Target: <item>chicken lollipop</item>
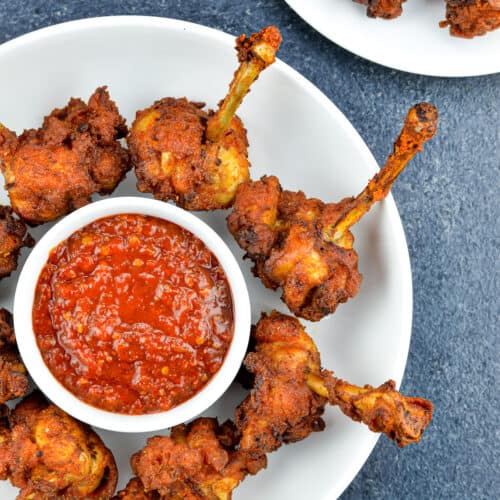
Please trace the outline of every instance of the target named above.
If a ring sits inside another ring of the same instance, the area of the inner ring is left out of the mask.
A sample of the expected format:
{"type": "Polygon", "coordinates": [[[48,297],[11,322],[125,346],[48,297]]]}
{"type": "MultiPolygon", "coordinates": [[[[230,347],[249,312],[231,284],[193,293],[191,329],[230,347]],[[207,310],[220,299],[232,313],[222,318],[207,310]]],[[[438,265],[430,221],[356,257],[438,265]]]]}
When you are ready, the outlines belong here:
{"type": "Polygon", "coordinates": [[[189,424],[173,427],[170,437],[157,436],[148,440],[147,446],[130,459],[135,476],[115,499],[128,500],[190,499],[230,500],[233,491],[247,475],[256,473],[267,466],[266,454],[278,449],[282,444],[300,441],[313,432],[324,430],[324,423],[321,417],[327,402],[338,407],[352,420],[364,422],[372,431],[384,433],[401,447],[418,442],[432,417],[432,404],[424,399],[407,397],[396,391],[394,381],[388,381],[377,389],[370,386],[359,387],[335,378],[331,372],[321,369],[319,352],[296,318],[274,312],[262,316],[252,333],[253,349],[247,356],[244,363],[251,377],[250,394],[236,409],[234,424],[228,420],[221,427],[214,418],[199,418],[189,424]]]}
{"type": "Polygon", "coordinates": [[[128,137],[128,142],[137,178],[139,191],[153,193],[155,198],[166,201],[172,200],[187,210],[208,210],[226,208],[232,204],[238,184],[249,180],[249,163],[247,157],[247,136],[241,120],[234,114],[252,84],[263,70],[273,63],[281,41],[280,33],[276,27],[270,26],[248,37],[242,35],[235,40],[240,64],[230,85],[229,92],[216,112],[202,110],[205,104],[192,102],[184,98],[163,98],[148,108],[138,112],[128,137]]]}
{"type": "Polygon", "coordinates": [[[117,140],[126,136],[127,127],[105,87],[97,88],[86,105],[82,100],[72,98],[66,107],[55,110],[45,118],[42,127],[37,130],[26,130],[20,137],[0,124],[0,164],[13,209],[20,217],[31,224],[38,224],[53,220],[89,203],[93,193],[110,194],[123,178],[130,167],[128,153],[117,140]]]}
{"type": "Polygon", "coordinates": [[[63,500],[90,499],[106,500],[112,498],[117,483],[117,470],[113,456],[94,431],[87,426],[75,420],[53,404],[48,404],[40,393],[34,393],[22,401],[8,417],[3,419],[0,431],[0,479],[9,479],[12,484],[21,489],[18,499],[44,499],[55,498],[63,500]]]}
{"type": "Polygon", "coordinates": [[[362,4],[367,6],[367,15],[370,17],[378,17],[386,19],[393,19],[400,16],[402,13],[402,4],[407,0],[353,0],[354,2],[362,4]]]}
{"type": "Polygon", "coordinates": [[[326,402],[339,407],[351,419],[365,423],[372,431],[384,433],[400,447],[413,443],[417,443],[432,417],[432,404],[424,399],[402,396],[395,388],[394,381],[388,381],[377,389],[370,386],[358,387],[335,378],[331,372],[320,369],[320,359],[316,346],[297,319],[275,312],[263,316],[252,333],[256,349],[247,355],[244,363],[247,370],[256,377],[250,394],[236,410],[236,426],[241,436],[240,450],[255,454],[272,452],[285,443],[295,442],[305,438],[312,432],[324,429],[324,424],[321,418],[326,402]]]}
{"type": "Polygon", "coordinates": [[[26,369],[22,362],[17,348],[11,313],[2,307],[0,310],[0,404],[4,403],[12,399],[24,396],[29,391],[29,382],[26,369]]]}
{"type": "Polygon", "coordinates": [[[282,298],[293,313],[308,320],[317,321],[336,310],[338,304],[345,302],[358,293],[362,277],[358,270],[358,256],[353,248],[354,238],[350,229],[371,207],[374,203],[385,198],[397,177],[407,164],[430,138],[435,134],[437,126],[437,110],[431,104],[421,103],[410,109],[403,128],[385,165],[369,182],[366,188],[355,198],[346,198],[337,203],[325,203],[315,198],[306,198],[305,193],[282,190],[278,179],[274,176],[262,178],[258,181],[244,183],[238,188],[232,213],[228,216],[228,227],[240,246],[254,262],[253,273],[262,279],[265,286],[274,289],[283,288],[282,298]]]}
{"type": "Polygon", "coordinates": [[[440,23],[441,28],[449,26],[451,35],[466,38],[472,38],[500,28],[500,0],[446,0],[446,20],[440,23]]]}
{"type": "Polygon", "coordinates": [[[228,422],[219,427],[216,418],[200,418],[187,425],[180,425],[173,428],[170,437],[157,436],[149,439],[145,448],[134,455],[131,460],[132,470],[138,477],[131,480],[124,491],[118,492],[117,499],[153,499],[158,498],[176,500],[193,499],[227,500],[231,498],[231,493],[248,474],[254,474],[267,465],[265,457],[259,453],[255,456],[249,453],[234,450],[237,441],[232,424],[228,422]]]}
{"type": "Polygon", "coordinates": [[[23,221],[15,218],[12,214],[12,209],[7,206],[0,206],[0,279],[9,276],[17,267],[17,262],[21,248],[26,247],[30,247],[34,245],[34,240],[27,232],[26,226],[23,221]]]}

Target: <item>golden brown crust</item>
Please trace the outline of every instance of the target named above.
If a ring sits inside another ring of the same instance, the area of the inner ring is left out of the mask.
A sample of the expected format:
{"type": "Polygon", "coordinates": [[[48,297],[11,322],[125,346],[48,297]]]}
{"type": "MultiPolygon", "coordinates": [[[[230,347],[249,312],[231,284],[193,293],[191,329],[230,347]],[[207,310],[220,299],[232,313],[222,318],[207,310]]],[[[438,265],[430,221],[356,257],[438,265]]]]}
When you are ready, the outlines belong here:
{"type": "Polygon", "coordinates": [[[269,316],[263,315],[253,332],[254,350],[246,356],[245,365],[255,378],[251,393],[237,409],[235,423],[241,437],[240,449],[265,453],[276,450],[282,443],[297,441],[306,438],[312,431],[322,430],[323,424],[320,417],[327,398],[330,404],[337,406],[351,419],[365,423],[372,431],[384,433],[401,447],[418,442],[432,418],[432,403],[424,399],[405,396],[396,391],[394,381],[389,381],[377,388],[367,385],[359,387],[334,377],[332,372],[320,369],[319,353],[314,343],[297,319],[273,311],[269,316]]]}
{"type": "Polygon", "coordinates": [[[182,424],[173,428],[170,437],[157,436],[149,439],[145,448],[131,457],[132,470],[139,478],[146,493],[157,493],[161,498],[178,499],[202,499],[219,500],[230,499],[232,490],[249,474],[254,474],[265,465],[265,457],[257,456],[234,450],[234,445],[237,441],[232,425],[227,423],[220,427],[215,418],[200,418],[187,425],[182,424]]]}
{"type": "Polygon", "coordinates": [[[10,312],[3,308],[0,311],[0,403],[4,403],[9,400],[23,396],[29,391],[29,381],[26,369],[22,362],[17,348],[14,331],[12,317],[10,312]]]}
{"type": "Polygon", "coordinates": [[[500,28],[500,0],[447,0],[446,7],[446,20],[440,23],[440,27],[448,27],[451,35],[464,38],[472,38],[476,36],[484,35],[489,32],[500,28]]]}
{"type": "Polygon", "coordinates": [[[124,177],[130,167],[128,153],[117,141],[126,135],[127,130],[124,118],[120,116],[115,103],[111,100],[105,86],[97,89],[86,104],[82,100],[72,98],[66,107],[55,110],[45,118],[43,125],[40,129],[26,131],[19,137],[0,125],[0,163],[13,210],[23,219],[32,224],[37,224],[53,220],[90,202],[92,193],[110,193],[124,177]]]}
{"type": "Polygon", "coordinates": [[[266,53],[270,53],[270,58],[262,61],[266,68],[275,61],[275,55],[279,48],[282,41],[281,33],[276,26],[267,26],[259,32],[254,33],[248,37],[242,33],[236,40],[236,48],[239,62],[248,61],[258,56],[255,53],[255,47],[257,46],[266,45],[266,53]]]}
{"type": "Polygon", "coordinates": [[[128,141],[138,181],[137,188],[143,192],[150,192],[158,199],[166,201],[171,200],[188,210],[205,210],[224,209],[232,206],[238,185],[249,180],[248,145],[246,131],[240,119],[236,115],[236,111],[253,83],[264,69],[273,63],[281,40],[281,35],[276,27],[270,26],[248,37],[242,35],[235,41],[240,63],[230,84],[228,92],[215,111],[203,111],[203,104],[168,97],[158,101],[148,108],[138,112],[129,134],[128,141]]]}
{"type": "Polygon", "coordinates": [[[134,477],[127,483],[126,488],[118,492],[113,498],[113,500],[159,500],[160,498],[159,494],[155,491],[146,492],[143,485],[141,481],[138,477],[134,477]]]}
{"type": "Polygon", "coordinates": [[[305,383],[306,373],[320,373],[320,361],[319,354],[314,344],[296,319],[273,311],[269,316],[263,315],[252,333],[255,344],[255,351],[247,354],[244,362],[246,369],[256,377],[250,395],[237,407],[235,415],[235,424],[241,437],[239,449],[251,452],[269,453],[276,450],[284,443],[290,443],[302,440],[311,433],[325,429],[322,417],[326,399],[314,393],[305,383]]]}
{"type": "Polygon", "coordinates": [[[202,108],[203,104],[190,102],[186,99],[164,98],[145,110],[138,111],[127,140],[138,180],[137,186],[139,191],[152,193],[156,198],[165,201],[171,200],[189,210],[209,210],[229,207],[232,203],[237,185],[248,179],[247,139],[245,130],[239,118],[234,117],[228,130],[218,143],[205,142],[205,133],[208,114],[202,108]]]}
{"type": "Polygon", "coordinates": [[[116,485],[118,474],[114,458],[94,431],[87,426],[75,420],[54,405],[48,403],[40,393],[35,392],[20,403],[9,417],[9,424],[0,429],[0,469],[13,485],[21,489],[18,499],[55,498],[64,500],[87,499],[107,500],[112,498],[116,485]],[[3,444],[1,437],[3,432],[3,444]]]}
{"type": "Polygon", "coordinates": [[[20,220],[13,216],[11,207],[5,206],[0,206],[0,279],[8,276],[17,268],[17,264],[20,251],[24,247],[32,247],[34,244],[34,240],[27,231],[26,225],[20,220]]]}
{"type": "Polygon", "coordinates": [[[334,312],[338,304],[346,301],[358,292],[362,277],[357,268],[358,258],[354,249],[341,247],[323,238],[324,228],[334,224],[349,207],[350,198],[337,204],[326,204],[314,198],[306,198],[302,192],[283,191],[276,176],[269,176],[253,182],[242,184],[238,189],[233,210],[228,219],[228,227],[240,246],[247,251],[247,256],[255,262],[254,273],[270,288],[282,287],[284,301],[293,313],[308,320],[317,321],[327,314],[334,312]]]}
{"type": "Polygon", "coordinates": [[[277,240],[278,233],[275,229],[276,222],[278,215],[278,204],[280,199],[281,189],[278,179],[274,176],[264,176],[257,182],[242,183],[238,188],[233,209],[227,220],[229,229],[242,249],[246,251],[249,257],[253,259],[266,258],[270,253],[277,240]]]}

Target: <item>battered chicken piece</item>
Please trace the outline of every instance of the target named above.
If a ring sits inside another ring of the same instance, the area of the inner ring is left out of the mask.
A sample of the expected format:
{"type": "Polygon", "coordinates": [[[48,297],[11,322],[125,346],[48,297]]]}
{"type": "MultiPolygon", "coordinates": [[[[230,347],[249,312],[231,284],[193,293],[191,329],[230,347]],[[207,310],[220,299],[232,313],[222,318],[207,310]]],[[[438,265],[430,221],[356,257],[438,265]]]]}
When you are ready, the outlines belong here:
{"type": "Polygon", "coordinates": [[[449,27],[450,34],[458,37],[467,38],[483,35],[500,27],[500,0],[446,0],[446,20],[440,23],[441,27],[449,27]]]}
{"type": "Polygon", "coordinates": [[[34,244],[34,239],[27,233],[26,224],[13,216],[11,207],[0,205],[0,279],[9,276],[17,267],[17,262],[21,248],[26,247],[32,247],[34,244]]]}
{"type": "Polygon", "coordinates": [[[146,492],[144,489],[144,486],[141,481],[138,477],[134,477],[127,484],[125,489],[118,492],[114,499],[115,500],[158,500],[162,497],[155,491],[146,492]]]}
{"type": "Polygon", "coordinates": [[[140,478],[128,484],[126,490],[119,493],[117,498],[158,498],[176,500],[190,499],[229,500],[233,491],[248,474],[254,474],[266,465],[265,457],[259,454],[253,454],[235,450],[236,438],[232,424],[228,422],[219,427],[216,418],[199,418],[190,424],[177,426],[172,429],[170,437],[157,436],[149,439],[145,448],[131,457],[132,471],[140,478]],[[143,494],[152,496],[140,496],[142,488],[143,494]]]}
{"type": "Polygon", "coordinates": [[[235,414],[235,424],[241,435],[240,449],[252,452],[269,453],[279,448],[282,444],[299,441],[307,437],[310,433],[324,430],[324,423],[321,417],[328,399],[312,392],[305,382],[307,373],[320,373],[320,356],[313,341],[304,331],[296,319],[275,312],[268,316],[263,316],[253,331],[252,337],[255,342],[255,351],[247,354],[244,365],[249,372],[255,376],[253,387],[249,395],[237,408],[235,414]]]}
{"type": "Polygon", "coordinates": [[[283,287],[282,299],[295,315],[315,322],[335,311],[338,305],[355,296],[359,290],[362,277],[358,270],[358,256],[353,248],[354,238],[350,229],[371,207],[374,203],[385,198],[397,177],[408,163],[422,147],[436,133],[438,113],[432,104],[420,103],[409,110],[403,128],[385,165],[369,182],[366,188],[355,198],[346,198],[337,203],[325,203],[318,199],[308,198],[301,192],[283,191],[277,177],[263,177],[258,181],[244,183],[238,188],[232,213],[228,217],[228,228],[246,254],[254,263],[253,271],[267,287],[274,289],[283,287]]]}
{"type": "Polygon", "coordinates": [[[47,402],[40,393],[36,392],[25,399],[17,406],[8,419],[8,426],[4,421],[0,428],[0,471],[3,479],[9,479],[12,484],[21,489],[18,499],[28,500],[57,498],[61,500],[92,499],[106,500],[112,498],[117,483],[117,470],[113,456],[100,439],[89,427],[75,420],[54,405],[47,402]]]}
{"type": "Polygon", "coordinates": [[[250,394],[236,410],[236,426],[241,435],[240,450],[265,453],[273,452],[282,444],[304,439],[313,431],[322,430],[324,426],[321,416],[326,401],[337,406],[353,420],[365,422],[372,431],[384,433],[401,447],[418,442],[432,417],[432,403],[423,399],[406,397],[397,392],[392,380],[375,389],[370,386],[358,387],[335,378],[331,372],[320,369],[319,353],[313,341],[307,334],[297,319],[273,311],[269,316],[264,315],[258,323],[253,334],[255,342],[255,351],[248,354],[245,360],[245,368],[255,375],[255,382],[250,394]]]}
{"type": "Polygon", "coordinates": [[[16,343],[13,325],[12,316],[10,312],[3,308],[0,311],[0,404],[16,398],[24,396],[29,391],[29,382],[26,369],[20,358],[16,343]]]}
{"type": "Polygon", "coordinates": [[[72,98],[64,109],[55,109],[45,120],[39,130],[26,130],[20,137],[0,124],[0,163],[13,210],[23,219],[33,225],[53,220],[89,203],[93,193],[107,194],[112,192],[125,175],[130,166],[128,153],[117,140],[126,136],[127,128],[115,105],[104,86],[97,89],[86,104],[82,100],[72,98]]]}
{"type": "Polygon", "coordinates": [[[367,15],[374,18],[378,17],[386,19],[393,19],[399,17],[402,13],[402,4],[407,0],[352,0],[355,2],[367,6],[367,15]]]}
{"type": "Polygon", "coordinates": [[[235,114],[244,97],[261,72],[275,61],[275,56],[281,41],[281,36],[277,27],[271,26],[248,37],[242,35],[235,41],[240,64],[230,85],[229,92],[216,112],[202,110],[204,103],[189,102],[186,98],[179,99],[168,97],[158,101],[148,108],[138,112],[127,140],[138,180],[137,188],[142,192],[150,192],[158,199],[166,201],[171,200],[188,210],[209,210],[226,208],[232,205],[237,186],[249,179],[248,145],[246,132],[241,121],[235,114]]]}

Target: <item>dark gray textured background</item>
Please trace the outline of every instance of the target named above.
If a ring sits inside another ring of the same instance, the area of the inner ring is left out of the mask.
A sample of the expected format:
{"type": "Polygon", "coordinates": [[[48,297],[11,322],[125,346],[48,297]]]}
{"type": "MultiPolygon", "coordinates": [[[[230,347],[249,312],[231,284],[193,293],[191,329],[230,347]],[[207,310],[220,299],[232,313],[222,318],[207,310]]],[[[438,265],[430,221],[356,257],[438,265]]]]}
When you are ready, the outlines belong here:
{"type": "MultiPolygon", "coordinates": [[[[398,182],[393,191],[407,235],[413,272],[414,310],[412,343],[402,389],[405,393],[425,396],[435,403],[435,418],[420,444],[400,450],[386,439],[381,439],[360,473],[346,491],[343,498],[500,498],[499,413],[499,255],[500,94],[500,75],[465,79],[442,79],[411,75],[388,69],[365,61],[336,46],[318,34],[289,9],[283,0],[230,0],[204,1],[127,0],[69,1],[1,0],[0,5],[0,42],[39,28],[73,19],[114,14],[138,14],[178,18],[210,26],[234,34],[254,31],[267,24],[277,24],[286,39],[278,56],[309,79],[331,98],[359,131],[379,162],[384,161],[393,138],[386,129],[399,122],[408,107],[418,101],[429,100],[441,110],[440,132],[429,146],[426,155],[417,158],[398,182]]],[[[8,74],[8,68],[0,68],[1,78],[8,74]]]]}

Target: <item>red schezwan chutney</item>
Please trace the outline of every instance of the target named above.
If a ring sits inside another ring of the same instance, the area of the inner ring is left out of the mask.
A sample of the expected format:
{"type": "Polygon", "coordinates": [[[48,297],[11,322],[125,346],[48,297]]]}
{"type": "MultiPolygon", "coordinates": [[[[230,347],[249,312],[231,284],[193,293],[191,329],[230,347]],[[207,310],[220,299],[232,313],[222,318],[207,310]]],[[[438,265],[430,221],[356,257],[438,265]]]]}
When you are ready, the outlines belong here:
{"type": "Polygon", "coordinates": [[[34,331],[44,361],[57,380],[80,399],[96,407],[117,413],[141,414],[165,411],[185,401],[200,391],[220,368],[233,337],[233,308],[230,288],[222,267],[201,240],[177,225],[154,217],[135,214],[120,214],[98,220],[79,230],[52,250],[38,280],[32,314],[34,331]]]}

